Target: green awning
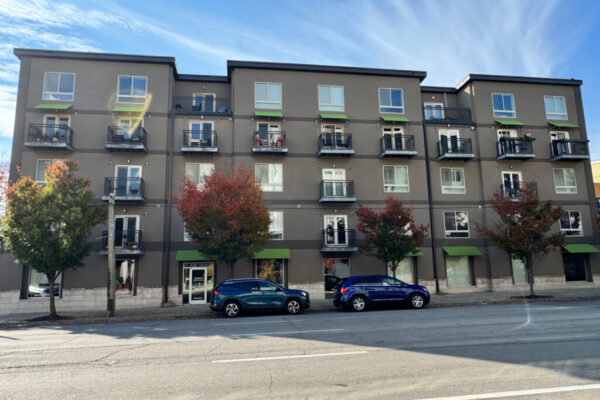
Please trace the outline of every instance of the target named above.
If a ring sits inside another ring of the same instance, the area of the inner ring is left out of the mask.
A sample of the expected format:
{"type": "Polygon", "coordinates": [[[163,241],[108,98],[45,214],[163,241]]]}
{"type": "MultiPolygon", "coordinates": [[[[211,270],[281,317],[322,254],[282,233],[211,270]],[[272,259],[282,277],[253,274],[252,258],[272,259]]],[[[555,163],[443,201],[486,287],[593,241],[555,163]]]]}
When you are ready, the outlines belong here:
{"type": "Polygon", "coordinates": [[[422,256],[424,255],[422,251],[419,249],[417,249],[415,250],[407,255],[407,256],[411,257],[418,256],[422,256]]]}
{"type": "Polygon", "coordinates": [[[444,246],[443,249],[447,255],[452,256],[481,256],[482,254],[476,247],[472,246],[444,246]]]}
{"type": "Polygon", "coordinates": [[[144,111],[145,107],[143,106],[116,106],[111,110],[114,112],[135,112],[139,113],[144,111]]]}
{"type": "Polygon", "coordinates": [[[409,121],[406,117],[402,116],[380,116],[382,117],[380,118],[386,122],[409,122],[409,121]]]}
{"type": "Polygon", "coordinates": [[[344,114],[335,114],[325,113],[321,113],[320,116],[323,119],[333,119],[346,120],[349,118],[344,114]]]}
{"type": "Polygon", "coordinates": [[[176,254],[176,260],[179,261],[212,261],[214,260],[210,258],[197,250],[179,250],[176,254]]]}
{"type": "Polygon", "coordinates": [[[35,106],[36,109],[45,109],[60,110],[64,110],[68,109],[73,105],[71,104],[55,104],[43,103],[35,106]]]}
{"type": "Polygon", "coordinates": [[[511,120],[500,119],[496,120],[496,122],[501,125],[512,126],[522,126],[525,125],[521,122],[517,120],[511,120]]]}
{"type": "Polygon", "coordinates": [[[260,117],[270,117],[283,118],[283,116],[282,112],[278,112],[262,111],[256,111],[255,114],[255,116],[260,117]]]}
{"type": "Polygon", "coordinates": [[[290,249],[264,249],[260,251],[253,254],[253,259],[291,259],[290,249]]]}
{"type": "Polygon", "coordinates": [[[548,123],[554,127],[563,128],[578,128],[578,125],[566,122],[554,122],[552,121],[548,123]]]}
{"type": "Polygon", "coordinates": [[[568,244],[563,247],[567,252],[572,253],[599,253],[600,251],[592,245],[590,244],[568,244]]]}

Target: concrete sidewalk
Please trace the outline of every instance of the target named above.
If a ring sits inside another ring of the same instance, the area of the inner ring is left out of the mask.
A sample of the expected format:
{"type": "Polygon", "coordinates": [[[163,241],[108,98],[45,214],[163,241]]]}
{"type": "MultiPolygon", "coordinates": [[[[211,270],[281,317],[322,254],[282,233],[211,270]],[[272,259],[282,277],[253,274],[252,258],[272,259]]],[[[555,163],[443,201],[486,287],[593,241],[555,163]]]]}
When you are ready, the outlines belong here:
{"type": "MultiPolygon", "coordinates": [[[[5,316],[0,316],[0,329],[31,326],[50,325],[60,325],[117,322],[163,320],[208,318],[221,316],[211,310],[207,304],[118,310],[117,303],[117,315],[113,318],[107,318],[104,311],[66,312],[60,314],[70,319],[55,321],[34,321],[35,318],[42,317],[48,314],[16,314],[5,316]]],[[[529,302],[545,302],[583,300],[600,300],[600,288],[574,288],[571,289],[536,290],[536,295],[549,297],[545,298],[524,300],[514,297],[529,295],[528,290],[516,291],[482,292],[432,295],[429,307],[447,307],[473,305],[502,304],[529,302]]],[[[312,299],[309,312],[335,312],[340,310],[334,307],[331,299],[319,300],[312,299]]]]}

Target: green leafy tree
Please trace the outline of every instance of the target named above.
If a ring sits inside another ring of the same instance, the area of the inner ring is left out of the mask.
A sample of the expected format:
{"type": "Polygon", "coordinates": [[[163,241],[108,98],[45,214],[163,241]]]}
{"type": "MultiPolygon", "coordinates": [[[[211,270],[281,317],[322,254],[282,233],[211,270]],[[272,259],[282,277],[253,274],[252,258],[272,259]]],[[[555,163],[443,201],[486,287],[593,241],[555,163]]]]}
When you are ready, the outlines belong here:
{"type": "Polygon", "coordinates": [[[397,266],[412,252],[417,250],[422,245],[429,226],[415,224],[412,214],[412,209],[403,206],[402,201],[389,196],[386,200],[386,207],[382,212],[376,212],[361,205],[356,212],[358,219],[357,229],[365,236],[365,244],[360,248],[363,252],[373,255],[390,267],[395,279],[397,266]]]}
{"type": "Polygon", "coordinates": [[[40,185],[28,177],[23,177],[15,183],[7,187],[6,212],[1,228],[6,250],[13,254],[16,260],[45,275],[49,283],[50,307],[49,318],[58,318],[55,307],[54,290],[56,278],[64,271],[84,266],[83,259],[90,254],[92,244],[88,239],[91,229],[105,218],[105,210],[92,204],[94,194],[89,188],[89,179],[75,176],[78,169],[76,161],[57,161],[54,165],[49,166],[45,174],[45,185],[40,185]]]}

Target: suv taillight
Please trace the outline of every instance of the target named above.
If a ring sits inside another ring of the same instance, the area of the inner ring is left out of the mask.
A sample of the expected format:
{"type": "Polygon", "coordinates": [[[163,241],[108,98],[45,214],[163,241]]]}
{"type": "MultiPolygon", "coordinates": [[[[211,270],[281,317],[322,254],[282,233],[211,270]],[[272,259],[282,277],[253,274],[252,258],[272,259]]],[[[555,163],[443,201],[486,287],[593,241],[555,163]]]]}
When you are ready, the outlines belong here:
{"type": "Polygon", "coordinates": [[[340,291],[341,293],[342,294],[346,294],[348,293],[348,289],[344,287],[343,288],[342,287],[340,291]]]}
{"type": "Polygon", "coordinates": [[[213,289],[213,291],[212,291],[214,296],[218,295],[219,293],[217,289],[213,289]]]}

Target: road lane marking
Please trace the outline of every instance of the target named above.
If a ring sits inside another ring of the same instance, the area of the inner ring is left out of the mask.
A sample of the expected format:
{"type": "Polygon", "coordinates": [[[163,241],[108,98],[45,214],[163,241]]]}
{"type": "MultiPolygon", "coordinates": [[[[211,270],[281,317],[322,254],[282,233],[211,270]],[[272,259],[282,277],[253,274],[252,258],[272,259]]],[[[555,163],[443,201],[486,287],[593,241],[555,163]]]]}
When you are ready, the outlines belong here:
{"type": "Polygon", "coordinates": [[[426,399],[418,399],[421,400],[473,400],[492,399],[508,397],[534,395],[541,394],[565,392],[576,391],[600,389],[600,384],[590,384],[586,385],[579,385],[548,388],[544,388],[523,390],[489,393],[443,397],[430,398],[426,399]]]}
{"type": "Polygon", "coordinates": [[[312,333],[331,332],[335,332],[344,331],[344,329],[322,329],[320,330],[304,330],[298,331],[300,330],[288,331],[266,332],[251,333],[237,334],[232,334],[228,336],[234,337],[247,336],[270,335],[280,335],[299,334],[312,333]]]}
{"type": "Polygon", "coordinates": [[[211,326],[224,326],[237,325],[258,324],[264,324],[294,322],[298,322],[303,320],[300,319],[293,319],[289,320],[285,320],[271,321],[249,322],[238,322],[224,323],[214,324],[211,326]]]}
{"type": "Polygon", "coordinates": [[[219,360],[215,360],[211,363],[231,363],[240,362],[263,361],[274,360],[289,359],[308,358],[321,357],[338,356],[353,355],[364,354],[369,353],[366,351],[354,351],[350,352],[323,353],[312,354],[302,355],[277,356],[265,357],[249,358],[239,359],[219,360]]]}

